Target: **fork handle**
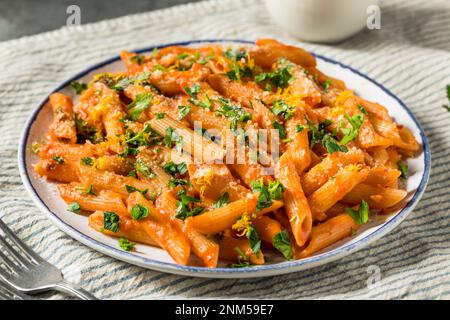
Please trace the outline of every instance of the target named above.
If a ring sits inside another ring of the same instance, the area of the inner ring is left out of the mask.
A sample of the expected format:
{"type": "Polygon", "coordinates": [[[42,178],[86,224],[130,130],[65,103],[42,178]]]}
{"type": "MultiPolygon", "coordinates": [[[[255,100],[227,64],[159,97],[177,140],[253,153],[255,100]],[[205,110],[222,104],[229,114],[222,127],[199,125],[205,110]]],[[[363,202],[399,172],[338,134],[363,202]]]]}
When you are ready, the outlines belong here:
{"type": "Polygon", "coordinates": [[[52,288],[55,290],[69,294],[73,296],[77,297],[82,300],[97,300],[99,299],[87,291],[83,289],[77,285],[70,283],[66,281],[62,281],[58,283],[52,288]]]}

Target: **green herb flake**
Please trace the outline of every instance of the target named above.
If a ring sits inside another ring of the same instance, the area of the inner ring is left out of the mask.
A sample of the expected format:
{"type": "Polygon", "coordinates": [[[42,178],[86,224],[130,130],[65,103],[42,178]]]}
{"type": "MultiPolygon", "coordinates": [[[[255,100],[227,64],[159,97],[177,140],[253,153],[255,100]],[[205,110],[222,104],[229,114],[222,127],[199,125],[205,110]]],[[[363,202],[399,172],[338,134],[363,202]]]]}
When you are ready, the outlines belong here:
{"type": "Polygon", "coordinates": [[[223,98],[219,98],[218,100],[221,104],[221,109],[216,110],[216,114],[224,116],[230,119],[230,129],[236,132],[238,123],[246,122],[251,120],[251,114],[246,111],[238,105],[233,105],[230,100],[223,98]]]}
{"type": "Polygon", "coordinates": [[[91,184],[90,184],[87,189],[82,193],[85,195],[91,195],[96,196],[96,193],[94,191],[94,186],[91,184]]]}
{"type": "Polygon", "coordinates": [[[177,203],[176,214],[175,216],[177,219],[184,220],[189,217],[194,216],[195,216],[202,213],[203,212],[205,208],[201,207],[196,207],[195,204],[200,202],[200,200],[191,196],[187,195],[185,190],[179,190],[178,195],[179,200],[177,203]]]}
{"type": "Polygon", "coordinates": [[[278,121],[274,121],[273,123],[273,127],[277,130],[278,130],[279,135],[280,139],[285,139],[287,136],[287,132],[283,125],[279,122],[278,121]]]}
{"type": "Polygon", "coordinates": [[[179,113],[178,118],[178,120],[182,120],[183,118],[187,116],[187,115],[190,111],[191,106],[185,106],[182,105],[178,106],[179,113]]]}
{"type": "Polygon", "coordinates": [[[74,89],[75,93],[78,95],[79,95],[88,88],[87,84],[76,81],[72,81],[70,84],[71,88],[74,89]]]}
{"type": "Polygon", "coordinates": [[[148,165],[143,160],[139,159],[138,159],[135,164],[135,168],[137,172],[141,173],[144,177],[148,178],[152,178],[154,175],[152,171],[148,165]]]}
{"type": "Polygon", "coordinates": [[[119,228],[120,219],[118,215],[114,212],[110,211],[104,211],[104,224],[103,228],[112,232],[117,233],[117,232],[119,228]]]}
{"type": "Polygon", "coordinates": [[[123,237],[121,237],[118,241],[119,247],[125,251],[130,251],[134,249],[135,243],[130,242],[127,238],[123,237]]]}
{"type": "Polygon", "coordinates": [[[142,65],[145,61],[145,57],[142,55],[137,55],[130,57],[130,59],[129,60],[138,64],[138,65],[142,65]]]}
{"type": "Polygon", "coordinates": [[[408,169],[409,171],[408,165],[400,160],[398,161],[397,162],[397,166],[401,173],[401,178],[406,179],[408,178],[408,169]]]}
{"type": "Polygon", "coordinates": [[[356,114],[351,117],[346,113],[345,114],[345,118],[347,119],[351,126],[351,128],[342,128],[342,131],[344,135],[340,142],[340,143],[345,145],[346,144],[351,141],[355,140],[357,138],[359,130],[361,127],[364,121],[364,115],[362,114],[356,114]]]}
{"type": "Polygon", "coordinates": [[[52,159],[58,164],[63,164],[64,162],[64,161],[63,157],[59,156],[53,156],[52,159]]]}
{"type": "Polygon", "coordinates": [[[281,116],[286,120],[291,119],[295,111],[295,108],[286,104],[284,100],[278,100],[274,101],[273,106],[271,110],[273,114],[277,116],[281,116]]]}
{"type": "Polygon", "coordinates": [[[89,157],[83,157],[80,161],[81,164],[84,165],[88,166],[92,166],[94,165],[94,161],[93,158],[89,157]]]}
{"type": "Polygon", "coordinates": [[[136,191],[139,192],[143,195],[145,195],[148,191],[148,189],[141,190],[134,187],[135,186],[125,185],[125,188],[128,193],[132,193],[136,191]]]}
{"type": "Polygon", "coordinates": [[[131,207],[130,213],[133,220],[140,220],[145,218],[149,216],[150,211],[148,207],[138,204],[135,205],[131,207]]]}
{"type": "Polygon", "coordinates": [[[213,207],[214,208],[219,208],[229,203],[229,196],[228,192],[225,192],[223,195],[218,198],[216,202],[214,202],[213,207]]]}
{"type": "Polygon", "coordinates": [[[360,225],[368,222],[369,216],[369,207],[367,202],[363,200],[362,200],[360,205],[357,211],[351,208],[347,208],[345,209],[346,213],[350,215],[358,225],[360,225]]]}
{"type": "Polygon", "coordinates": [[[276,234],[274,238],[273,239],[273,244],[274,248],[278,250],[284,257],[287,260],[291,260],[293,257],[292,247],[290,239],[289,233],[287,230],[283,230],[276,234]]]}
{"type": "Polygon", "coordinates": [[[175,162],[170,161],[162,166],[165,172],[173,176],[174,176],[177,174],[184,175],[187,171],[187,167],[185,162],[182,162],[178,164],[173,163],[175,162]]]}
{"type": "Polygon", "coordinates": [[[81,206],[76,202],[72,202],[68,207],[68,211],[70,211],[76,213],[80,213],[81,209],[81,206]]]}
{"type": "Polygon", "coordinates": [[[127,106],[127,108],[130,113],[131,119],[135,121],[137,120],[142,113],[143,112],[149,108],[152,100],[154,96],[150,93],[140,93],[142,94],[138,94],[133,102],[127,106]]]}

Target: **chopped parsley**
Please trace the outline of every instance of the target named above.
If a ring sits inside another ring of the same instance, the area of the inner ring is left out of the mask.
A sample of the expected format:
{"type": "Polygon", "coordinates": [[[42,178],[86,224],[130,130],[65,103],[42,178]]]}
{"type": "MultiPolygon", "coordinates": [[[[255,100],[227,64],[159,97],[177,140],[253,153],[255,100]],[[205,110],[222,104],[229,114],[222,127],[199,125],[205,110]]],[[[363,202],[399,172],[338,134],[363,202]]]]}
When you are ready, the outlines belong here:
{"type": "Polygon", "coordinates": [[[167,127],[165,131],[165,135],[164,140],[166,148],[167,147],[172,147],[172,144],[174,144],[180,154],[182,151],[182,136],[179,135],[176,130],[175,130],[171,127],[167,127]]]}
{"type": "Polygon", "coordinates": [[[237,263],[233,263],[228,265],[229,268],[241,268],[250,267],[253,265],[248,261],[239,259],[237,263]]]}
{"type": "Polygon", "coordinates": [[[278,250],[283,255],[286,260],[291,260],[293,256],[291,243],[289,234],[287,230],[283,230],[276,234],[274,238],[273,239],[273,244],[274,248],[278,250]]]}
{"type": "Polygon", "coordinates": [[[278,181],[269,181],[268,188],[268,190],[270,194],[272,199],[279,200],[283,199],[282,198],[282,194],[285,189],[285,187],[278,181]]]}
{"type": "Polygon", "coordinates": [[[187,195],[185,190],[182,190],[178,192],[178,196],[179,200],[177,203],[176,213],[175,217],[181,220],[184,220],[189,217],[197,215],[203,212],[205,208],[201,207],[196,207],[195,204],[199,202],[200,202],[200,200],[196,198],[187,195]]]}
{"type": "Polygon", "coordinates": [[[119,227],[120,219],[118,215],[114,212],[110,211],[104,211],[104,224],[103,228],[107,230],[111,231],[115,233],[118,231],[119,227]]]}
{"type": "Polygon", "coordinates": [[[136,121],[142,113],[143,112],[149,108],[153,98],[153,95],[150,93],[142,93],[137,95],[133,102],[128,105],[127,108],[129,110],[130,114],[132,120],[136,121]]]}
{"type": "Polygon", "coordinates": [[[275,71],[271,72],[262,73],[255,76],[255,82],[259,83],[266,81],[268,82],[269,86],[266,85],[266,90],[270,91],[273,86],[277,88],[285,88],[294,80],[294,76],[291,72],[292,65],[285,59],[279,59],[277,63],[277,67],[275,71]]]}
{"type": "Polygon", "coordinates": [[[165,113],[155,113],[156,120],[157,119],[164,119],[165,115],[165,113]]]}
{"type": "Polygon", "coordinates": [[[246,111],[238,105],[233,105],[230,100],[223,98],[219,98],[219,102],[221,103],[221,109],[216,110],[216,114],[225,116],[230,119],[230,129],[234,131],[237,129],[238,123],[242,122],[246,122],[251,120],[251,114],[246,111]]]}
{"type": "Polygon", "coordinates": [[[129,60],[138,64],[138,65],[142,65],[145,61],[145,57],[142,55],[137,54],[137,55],[130,57],[129,60]]]}
{"type": "Polygon", "coordinates": [[[188,185],[188,181],[184,179],[179,179],[171,178],[168,183],[168,187],[173,188],[177,186],[179,186],[188,185]]]}
{"type": "Polygon", "coordinates": [[[398,161],[397,162],[397,166],[401,173],[401,178],[406,179],[408,178],[408,165],[400,160],[398,161]]]}
{"type": "Polygon", "coordinates": [[[295,108],[286,104],[284,100],[278,100],[274,101],[273,106],[271,110],[273,114],[277,116],[281,116],[286,120],[291,119],[295,111],[295,108]]]}
{"type": "Polygon", "coordinates": [[[362,125],[364,121],[364,115],[362,114],[356,114],[351,117],[346,113],[345,114],[345,118],[347,119],[351,126],[351,128],[342,128],[342,131],[344,135],[340,142],[340,143],[345,145],[346,144],[351,141],[357,138],[359,130],[362,125]]]}
{"type": "Polygon", "coordinates": [[[87,189],[82,193],[85,195],[91,195],[95,196],[97,194],[94,191],[94,186],[91,184],[90,184],[87,189]]]}
{"type": "Polygon", "coordinates": [[[296,132],[298,133],[302,132],[305,128],[305,126],[303,125],[296,125],[296,132]]]}
{"type": "Polygon", "coordinates": [[[369,114],[368,113],[366,109],[360,104],[358,104],[358,109],[365,115],[369,114]]]}
{"type": "Polygon", "coordinates": [[[153,178],[155,175],[147,164],[143,160],[139,159],[137,159],[135,164],[135,168],[137,172],[141,173],[144,177],[149,178],[153,178]]]}
{"type": "Polygon", "coordinates": [[[279,200],[282,198],[282,194],[285,189],[281,183],[277,181],[270,181],[267,187],[262,180],[256,180],[251,183],[251,188],[254,193],[259,193],[257,204],[256,206],[257,210],[269,207],[273,204],[272,200],[279,200]]]}
{"type": "Polygon", "coordinates": [[[169,174],[173,176],[174,176],[177,174],[184,175],[187,171],[187,167],[185,162],[182,162],[178,164],[176,164],[172,161],[170,161],[163,165],[163,167],[164,171],[169,174]]]}
{"type": "Polygon", "coordinates": [[[328,91],[329,88],[332,83],[333,82],[329,79],[325,80],[325,81],[321,83],[322,88],[326,91],[328,91]]]}
{"type": "Polygon", "coordinates": [[[178,118],[178,120],[182,120],[183,118],[187,116],[187,115],[190,111],[191,106],[185,106],[182,105],[178,106],[179,113],[178,118]]]}
{"type": "Polygon", "coordinates": [[[202,65],[206,64],[209,61],[213,59],[214,59],[214,55],[212,54],[210,54],[205,57],[198,60],[197,63],[201,64],[202,65]]]}
{"type": "Polygon", "coordinates": [[[125,188],[128,193],[132,193],[136,191],[139,192],[143,195],[145,195],[148,191],[148,189],[141,190],[134,187],[135,186],[125,185],[125,188]]]}
{"type": "Polygon", "coordinates": [[[58,164],[63,164],[64,162],[64,161],[63,157],[62,157],[58,155],[59,156],[53,156],[52,159],[58,164]]]}
{"type": "Polygon", "coordinates": [[[339,151],[342,152],[346,152],[349,150],[345,146],[340,143],[335,139],[334,134],[326,132],[326,128],[333,122],[327,119],[322,122],[318,124],[311,121],[307,119],[308,129],[308,136],[310,144],[310,148],[312,148],[317,144],[322,144],[325,148],[329,154],[339,151]]]}
{"type": "Polygon", "coordinates": [[[94,161],[93,158],[89,157],[83,157],[80,161],[81,164],[84,165],[88,166],[92,166],[94,165],[94,161]]]}
{"type": "Polygon", "coordinates": [[[197,83],[189,87],[184,87],[185,92],[193,99],[197,99],[198,94],[200,93],[200,89],[201,89],[199,84],[197,83]]]}
{"type": "Polygon", "coordinates": [[[213,207],[214,208],[219,208],[229,203],[229,196],[228,192],[225,192],[223,195],[218,198],[216,202],[214,202],[213,207]]]}
{"type": "Polygon", "coordinates": [[[133,220],[140,220],[145,218],[149,216],[150,211],[148,207],[138,204],[135,205],[131,207],[130,213],[133,220]]]}
{"type": "Polygon", "coordinates": [[[70,84],[71,88],[74,89],[75,93],[78,95],[79,95],[88,88],[87,84],[76,81],[72,81],[70,84]]]}
{"type": "Polygon", "coordinates": [[[118,241],[119,247],[122,249],[126,251],[130,251],[134,248],[135,244],[135,243],[130,242],[127,238],[123,237],[121,237],[118,241]]]}
{"type": "Polygon", "coordinates": [[[254,254],[258,254],[260,250],[261,246],[261,241],[259,237],[258,233],[256,229],[252,224],[248,229],[246,236],[248,240],[250,246],[254,254]]]}
{"type": "Polygon", "coordinates": [[[346,213],[350,215],[358,225],[359,225],[363,224],[367,222],[369,218],[369,208],[368,203],[364,200],[362,200],[360,205],[357,211],[351,208],[347,208],[345,209],[346,213]]]}
{"type": "Polygon", "coordinates": [[[279,136],[281,139],[285,139],[287,136],[287,132],[283,125],[279,122],[278,121],[274,121],[273,123],[273,127],[279,132],[279,136]]]}
{"type": "Polygon", "coordinates": [[[74,212],[75,213],[79,213],[81,210],[81,206],[76,202],[72,202],[68,207],[68,211],[74,212]]]}
{"type": "Polygon", "coordinates": [[[125,141],[127,145],[123,153],[120,154],[120,156],[134,155],[134,156],[138,154],[138,150],[136,148],[140,146],[152,146],[156,145],[162,141],[162,137],[155,131],[151,127],[149,123],[145,123],[143,128],[140,132],[136,133],[132,132],[131,130],[127,129],[125,137],[125,141]]]}
{"type": "Polygon", "coordinates": [[[242,78],[247,77],[252,77],[252,70],[249,66],[246,60],[247,56],[247,52],[243,50],[237,50],[229,49],[224,52],[224,56],[231,60],[230,70],[226,72],[226,74],[230,80],[236,81],[240,82],[242,78]]]}
{"type": "Polygon", "coordinates": [[[86,121],[85,121],[80,117],[79,117],[78,113],[74,113],[74,119],[76,127],[77,137],[77,143],[83,143],[87,140],[88,140],[95,144],[96,143],[102,142],[104,139],[102,133],[97,131],[96,127],[88,125],[86,121]]]}

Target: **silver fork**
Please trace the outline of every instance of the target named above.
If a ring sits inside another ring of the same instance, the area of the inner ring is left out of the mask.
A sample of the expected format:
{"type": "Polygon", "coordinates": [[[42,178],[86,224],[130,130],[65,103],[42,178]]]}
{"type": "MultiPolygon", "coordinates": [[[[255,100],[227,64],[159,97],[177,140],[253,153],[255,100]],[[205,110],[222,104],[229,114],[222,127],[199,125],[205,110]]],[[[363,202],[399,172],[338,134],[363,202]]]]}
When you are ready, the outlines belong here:
{"type": "Polygon", "coordinates": [[[15,289],[6,283],[7,282],[0,281],[0,300],[33,300],[36,299],[31,297],[27,295],[26,295],[15,289]]]}
{"type": "Polygon", "coordinates": [[[0,229],[4,235],[0,234],[0,277],[11,286],[22,293],[26,293],[33,294],[53,290],[64,292],[84,300],[96,300],[97,298],[88,292],[78,286],[65,281],[60,270],[43,259],[17,237],[12,232],[0,218],[0,229]]]}

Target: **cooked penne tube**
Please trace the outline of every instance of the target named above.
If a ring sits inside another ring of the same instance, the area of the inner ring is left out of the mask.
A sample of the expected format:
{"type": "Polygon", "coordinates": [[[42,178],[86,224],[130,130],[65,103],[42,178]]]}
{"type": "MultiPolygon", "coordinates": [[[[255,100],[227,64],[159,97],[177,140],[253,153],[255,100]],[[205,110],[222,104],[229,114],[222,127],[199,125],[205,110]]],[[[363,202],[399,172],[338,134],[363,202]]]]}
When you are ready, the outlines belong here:
{"type": "Polygon", "coordinates": [[[308,257],[321,250],[349,236],[359,228],[352,217],[346,213],[341,214],[336,216],[329,219],[328,220],[313,227],[311,233],[311,239],[305,249],[302,250],[297,258],[303,258],[308,257]]]}
{"type": "Polygon", "coordinates": [[[73,144],[77,142],[76,128],[75,127],[72,99],[69,97],[61,93],[54,93],[50,95],[49,99],[53,112],[53,121],[51,125],[51,131],[53,135],[58,141],[65,142],[73,144]]]}
{"type": "Polygon", "coordinates": [[[229,261],[234,261],[238,262],[243,260],[244,261],[248,260],[251,264],[258,265],[264,264],[264,256],[261,251],[257,254],[254,253],[251,248],[247,239],[243,238],[235,238],[231,236],[229,232],[224,232],[223,236],[220,241],[220,258],[229,261]]]}
{"type": "Polygon", "coordinates": [[[286,189],[283,194],[284,205],[287,213],[294,238],[299,246],[303,246],[307,240],[308,240],[312,225],[312,217],[309,205],[302,188],[299,177],[297,173],[290,154],[286,153],[281,156],[279,164],[275,174],[276,179],[283,184],[286,189]]]}
{"type": "Polygon", "coordinates": [[[82,210],[89,211],[96,211],[100,210],[117,212],[116,213],[121,216],[127,216],[128,211],[120,195],[112,191],[106,190],[102,190],[95,195],[91,195],[85,194],[85,186],[78,183],[72,183],[68,184],[62,184],[57,187],[61,196],[67,203],[71,203],[75,202],[79,204],[82,210]]]}
{"type": "Polygon", "coordinates": [[[397,204],[405,198],[407,194],[405,190],[390,188],[385,188],[377,186],[370,185],[365,183],[361,183],[343,197],[342,201],[349,204],[354,205],[359,204],[361,200],[365,200],[369,204],[370,208],[377,209],[384,209],[392,207],[397,204]]]}
{"type": "Polygon", "coordinates": [[[108,235],[120,238],[123,237],[127,238],[129,240],[141,243],[159,247],[160,245],[157,240],[149,235],[141,225],[140,221],[134,221],[130,219],[124,218],[120,221],[118,232],[113,232],[104,228],[104,216],[103,211],[96,211],[89,216],[89,226],[95,230],[108,235]]]}
{"type": "Polygon", "coordinates": [[[257,199],[255,195],[251,194],[244,198],[221,207],[187,219],[186,222],[189,227],[191,227],[204,234],[216,234],[232,227],[232,226],[241,215],[245,213],[251,213],[255,212],[257,199]]]}
{"type": "Polygon", "coordinates": [[[356,185],[365,180],[368,174],[368,169],[362,169],[356,165],[351,165],[343,168],[331,179],[330,179],[323,185],[309,196],[308,195],[308,200],[314,220],[322,221],[326,219],[326,214],[324,213],[336,203],[345,197],[356,185]]]}
{"type": "Polygon", "coordinates": [[[308,172],[303,175],[301,181],[303,189],[306,195],[310,195],[324,184],[333,176],[337,173],[342,166],[353,164],[360,164],[364,163],[364,154],[360,150],[356,149],[352,149],[345,153],[341,152],[336,152],[328,155],[319,163],[315,166],[311,168],[308,172]]]}
{"type": "Polygon", "coordinates": [[[35,172],[41,176],[44,176],[51,180],[62,182],[66,182],[79,181],[78,165],[71,161],[60,160],[63,162],[59,164],[56,160],[52,159],[45,159],[39,161],[34,167],[35,172]]]}
{"type": "Polygon", "coordinates": [[[261,239],[266,242],[272,245],[274,237],[280,232],[282,231],[282,227],[280,223],[276,220],[264,215],[260,215],[254,219],[253,223],[256,228],[261,239]]]}

